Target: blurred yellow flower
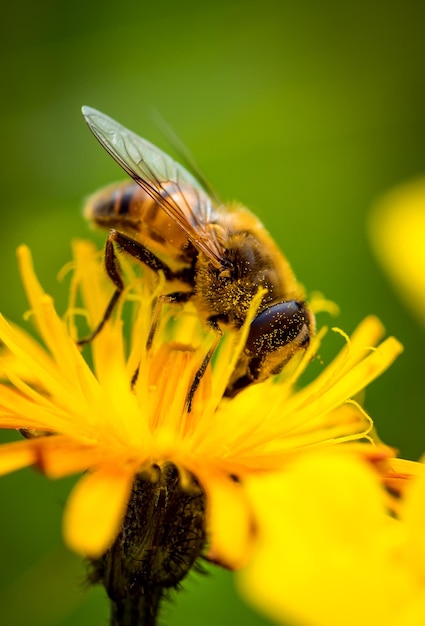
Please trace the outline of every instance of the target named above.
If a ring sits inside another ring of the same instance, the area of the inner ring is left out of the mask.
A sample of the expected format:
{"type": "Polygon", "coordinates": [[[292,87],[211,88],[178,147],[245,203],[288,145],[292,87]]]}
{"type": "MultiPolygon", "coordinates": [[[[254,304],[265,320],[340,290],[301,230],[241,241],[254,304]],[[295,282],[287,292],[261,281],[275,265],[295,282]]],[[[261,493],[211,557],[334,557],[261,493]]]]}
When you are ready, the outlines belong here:
{"type": "Polygon", "coordinates": [[[373,245],[379,259],[389,274],[399,292],[412,312],[421,322],[425,324],[425,179],[420,179],[413,182],[399,186],[384,196],[373,211],[370,224],[370,229],[373,245]]]}
{"type": "Polygon", "coordinates": [[[239,576],[240,589],[248,601],[279,623],[294,623],[304,626],[378,626],[422,626],[425,622],[425,465],[395,460],[395,467],[413,476],[404,490],[397,519],[387,513],[388,494],[383,490],[377,473],[357,458],[334,450],[297,457],[284,473],[248,479],[246,486],[255,510],[258,525],[257,548],[249,565],[239,576]]]}
{"type": "MultiPolygon", "coordinates": [[[[224,336],[214,360],[202,378],[189,413],[186,404],[187,393],[213,339],[187,305],[184,312],[171,308],[162,310],[151,348],[145,349],[152,319],[152,304],[157,295],[145,274],[142,281],[134,277],[119,308],[90,345],[89,364],[77,344],[77,329],[83,314],[94,328],[107,304],[112,289],[100,263],[98,252],[86,241],[74,245],[74,271],[71,286],[71,301],[65,322],[57,315],[51,298],[43,291],[34,273],[28,248],[19,248],[20,269],[30,305],[30,316],[45,346],[15,325],[0,317],[0,338],[5,347],[1,355],[0,427],[21,429],[32,438],[0,446],[0,473],[4,473],[33,464],[50,479],[88,470],[73,489],[64,512],[64,535],[70,547],[94,559],[110,547],[120,530],[135,477],[143,473],[155,481],[155,467],[177,466],[183,486],[189,490],[200,485],[205,495],[209,556],[230,567],[238,567],[247,561],[255,527],[249,493],[244,486],[247,479],[281,470],[298,455],[319,448],[330,448],[342,442],[347,453],[351,446],[357,455],[376,461],[389,455],[388,449],[372,443],[372,422],[354,397],[387,368],[401,351],[400,343],[390,337],[377,346],[384,330],[376,318],[367,318],[349,339],[342,336],[343,348],[336,358],[311,382],[297,391],[297,382],[320,347],[325,331],[318,332],[307,351],[293,358],[278,378],[250,387],[231,400],[222,397],[248,330],[224,336]],[[124,339],[122,308],[134,308],[128,345],[124,339]]],[[[352,491],[347,478],[347,494],[352,491]]]]}

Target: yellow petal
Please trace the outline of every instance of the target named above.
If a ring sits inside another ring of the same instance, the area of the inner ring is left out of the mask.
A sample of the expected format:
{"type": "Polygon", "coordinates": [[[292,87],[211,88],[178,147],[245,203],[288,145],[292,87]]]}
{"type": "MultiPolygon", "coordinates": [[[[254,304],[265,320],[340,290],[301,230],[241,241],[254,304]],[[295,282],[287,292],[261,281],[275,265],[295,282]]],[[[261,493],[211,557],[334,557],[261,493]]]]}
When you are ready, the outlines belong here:
{"type": "Polygon", "coordinates": [[[32,440],[22,440],[24,441],[15,442],[7,444],[3,444],[0,448],[0,475],[3,475],[33,464],[36,462],[37,457],[35,448],[32,440]]]}
{"type": "Polygon", "coordinates": [[[76,551],[93,558],[101,556],[112,544],[119,531],[124,515],[130,494],[134,475],[134,469],[126,469],[115,464],[103,467],[97,471],[86,475],[77,483],[70,496],[67,503],[64,516],[64,535],[69,546],[76,551]]]}
{"type": "Polygon", "coordinates": [[[375,209],[371,221],[371,239],[378,257],[382,264],[389,274],[400,294],[416,316],[425,323],[425,179],[421,179],[398,187],[386,195],[375,209]]]}
{"type": "Polygon", "coordinates": [[[198,477],[206,492],[207,512],[207,520],[210,542],[209,556],[214,560],[231,569],[237,569],[244,565],[249,557],[249,548],[252,538],[253,531],[252,518],[243,485],[233,481],[228,477],[210,472],[203,481],[198,471],[198,477]]]}
{"type": "Polygon", "coordinates": [[[93,327],[100,321],[101,317],[105,310],[109,299],[113,291],[112,281],[108,281],[104,267],[102,265],[101,256],[93,243],[88,241],[76,240],[72,245],[75,269],[72,280],[73,282],[72,288],[76,290],[81,288],[84,306],[88,313],[93,327]],[[107,293],[105,286],[109,289],[107,293]]]}
{"type": "MultiPolygon", "coordinates": [[[[82,359],[79,349],[68,333],[65,325],[54,309],[53,299],[44,292],[35,274],[30,253],[26,246],[21,246],[18,250],[18,257],[21,275],[30,304],[36,325],[45,344],[54,358],[56,368],[64,378],[72,379],[74,383],[90,389],[93,385],[93,376],[86,362],[82,359]]],[[[19,342],[15,347],[19,346],[19,342]]]]}
{"type": "MultiPolygon", "coordinates": [[[[413,566],[425,580],[425,536],[424,532],[425,524],[425,475],[423,471],[411,480],[405,491],[404,503],[401,515],[408,528],[408,546],[409,558],[413,566]]],[[[425,469],[423,464],[417,464],[422,470],[425,469]]]]}
{"type": "Polygon", "coordinates": [[[65,476],[91,468],[105,458],[105,453],[96,446],[91,447],[72,440],[65,436],[54,435],[50,436],[40,436],[30,439],[1,445],[0,450],[0,474],[5,474],[29,465],[36,465],[39,470],[51,478],[57,478],[65,476]]]}
{"type": "Polygon", "coordinates": [[[341,453],[312,454],[298,460],[283,474],[277,474],[248,481],[247,487],[252,498],[257,516],[259,540],[253,560],[240,578],[242,592],[248,600],[269,616],[281,623],[288,618],[309,626],[349,626],[387,624],[391,611],[391,588],[386,588],[383,573],[385,569],[380,560],[380,542],[388,531],[383,502],[377,479],[365,464],[341,453]]]}
{"type": "Polygon", "coordinates": [[[34,445],[37,449],[37,468],[50,478],[58,478],[66,476],[89,469],[98,464],[100,461],[105,459],[105,452],[95,445],[89,446],[73,440],[65,436],[53,435],[55,436],[39,437],[33,440],[34,445]]]}

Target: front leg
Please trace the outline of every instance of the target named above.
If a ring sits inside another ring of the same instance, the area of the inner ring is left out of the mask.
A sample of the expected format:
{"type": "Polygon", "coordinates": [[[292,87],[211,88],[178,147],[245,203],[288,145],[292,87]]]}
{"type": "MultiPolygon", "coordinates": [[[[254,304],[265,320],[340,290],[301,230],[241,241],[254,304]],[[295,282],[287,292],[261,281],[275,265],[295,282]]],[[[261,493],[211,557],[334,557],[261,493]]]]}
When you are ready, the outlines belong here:
{"type": "Polygon", "coordinates": [[[184,280],[184,273],[175,273],[163,262],[147,248],[139,242],[115,230],[111,230],[105,245],[105,255],[104,262],[106,271],[113,284],[115,285],[115,290],[100,321],[93,331],[86,337],[78,341],[78,345],[85,345],[91,342],[99,333],[111,315],[125,286],[115,249],[114,242],[118,245],[120,249],[130,255],[156,272],[163,271],[166,280],[179,279],[184,280]]]}
{"type": "Polygon", "coordinates": [[[198,388],[208,366],[218,346],[223,335],[222,331],[215,318],[208,319],[208,325],[215,334],[215,338],[211,347],[205,356],[199,368],[196,373],[186,398],[185,406],[188,413],[191,412],[193,399],[195,393],[198,388]]]}
{"type": "MultiPolygon", "coordinates": [[[[155,335],[160,319],[161,312],[164,305],[169,304],[182,304],[188,302],[193,295],[193,292],[189,291],[185,292],[176,292],[159,296],[159,297],[155,304],[148,336],[146,343],[146,352],[151,349],[155,335]]],[[[139,365],[135,371],[131,380],[131,387],[133,388],[137,381],[139,374],[139,365]]]]}
{"type": "MultiPolygon", "coordinates": [[[[116,275],[114,271],[118,264],[114,250],[113,243],[116,243],[120,249],[156,272],[163,271],[166,280],[172,280],[180,276],[174,272],[152,252],[145,246],[139,242],[118,231],[113,229],[111,230],[107,240],[106,246],[111,246],[114,259],[114,267],[108,267],[107,249],[105,247],[105,263],[106,271],[118,289],[119,287],[116,281],[116,275]]],[[[120,275],[121,283],[122,285],[122,280],[120,275]]]]}

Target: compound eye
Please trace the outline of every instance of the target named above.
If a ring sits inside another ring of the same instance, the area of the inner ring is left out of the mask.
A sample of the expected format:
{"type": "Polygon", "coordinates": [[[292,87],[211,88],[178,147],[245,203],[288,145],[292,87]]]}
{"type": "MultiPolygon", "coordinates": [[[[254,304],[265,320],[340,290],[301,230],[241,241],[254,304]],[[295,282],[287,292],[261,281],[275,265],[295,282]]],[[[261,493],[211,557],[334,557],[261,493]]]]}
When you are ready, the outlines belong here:
{"type": "Polygon", "coordinates": [[[257,356],[272,352],[296,340],[300,341],[300,346],[304,347],[308,345],[309,337],[310,316],[304,303],[292,300],[273,305],[263,311],[252,321],[245,348],[251,356],[257,356]]]}

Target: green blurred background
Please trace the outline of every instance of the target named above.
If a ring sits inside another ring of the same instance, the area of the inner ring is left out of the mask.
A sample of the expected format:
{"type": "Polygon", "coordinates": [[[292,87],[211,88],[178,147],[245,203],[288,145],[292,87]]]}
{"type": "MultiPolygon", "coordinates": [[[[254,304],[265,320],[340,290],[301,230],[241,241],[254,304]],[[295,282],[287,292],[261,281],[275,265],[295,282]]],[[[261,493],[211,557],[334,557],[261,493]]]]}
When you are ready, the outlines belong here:
{"type": "MultiPolygon", "coordinates": [[[[336,324],[350,332],[365,315],[375,312],[406,347],[403,357],[367,392],[366,405],[385,441],[398,447],[404,456],[416,459],[425,448],[423,370],[424,332],[399,301],[371,252],[367,235],[367,218],[374,201],[393,185],[425,173],[425,38],[423,32],[425,6],[421,0],[338,2],[239,1],[143,3],[75,0],[71,3],[25,0],[2,7],[2,183],[0,267],[0,308],[10,319],[21,321],[26,304],[15,264],[15,248],[24,241],[32,247],[37,270],[46,288],[63,308],[66,294],[57,281],[57,272],[70,257],[70,238],[93,237],[81,215],[82,199],[100,186],[122,177],[120,171],[92,137],[79,113],[82,104],[94,105],[167,150],[167,143],[154,120],[158,111],[181,137],[223,198],[240,200],[257,213],[272,232],[309,290],[320,290],[342,307],[337,321],[322,315],[318,322],[336,324]]],[[[60,530],[61,510],[73,480],[50,482],[29,469],[0,480],[2,511],[0,522],[0,623],[10,626],[95,626],[107,623],[107,606],[101,590],[85,591],[84,572],[78,558],[64,551],[60,530]]],[[[210,577],[192,577],[163,614],[162,623],[177,626],[241,623],[256,626],[268,623],[248,609],[235,595],[231,575],[212,568],[210,577]]]]}

